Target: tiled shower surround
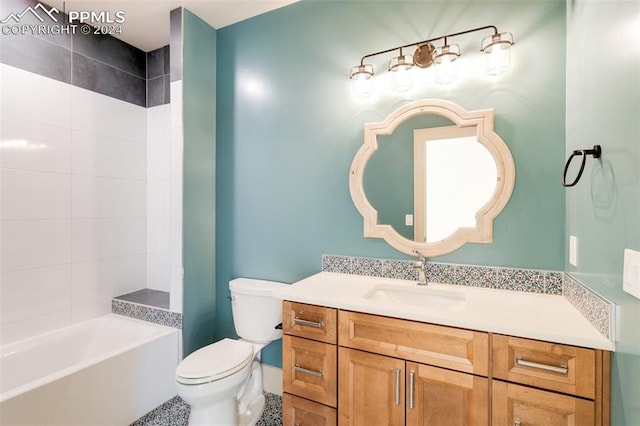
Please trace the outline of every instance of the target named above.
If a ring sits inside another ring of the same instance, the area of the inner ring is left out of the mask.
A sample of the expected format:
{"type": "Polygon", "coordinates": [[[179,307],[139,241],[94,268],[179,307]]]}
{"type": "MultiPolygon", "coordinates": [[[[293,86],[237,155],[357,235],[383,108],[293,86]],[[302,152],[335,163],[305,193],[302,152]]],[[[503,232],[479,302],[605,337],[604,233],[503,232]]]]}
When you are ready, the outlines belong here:
{"type": "MultiPolygon", "coordinates": [[[[112,312],[111,298],[147,287],[172,292],[171,309],[179,312],[181,307],[181,216],[181,188],[182,138],[181,129],[172,135],[174,117],[180,117],[181,109],[169,104],[170,48],[166,46],[147,53],[110,36],[76,34],[43,36],[0,34],[0,105],[2,152],[0,156],[0,179],[2,183],[0,271],[0,342],[8,343],[112,312]]],[[[38,3],[34,0],[1,0],[0,19],[38,3]]],[[[23,19],[26,25],[37,19],[28,13],[23,19]]],[[[55,19],[64,23],[67,17],[58,12],[55,19]]]]}
{"type": "MultiPolygon", "coordinates": [[[[614,305],[594,293],[565,272],[527,269],[439,263],[427,262],[426,269],[426,277],[427,281],[445,284],[459,285],[556,295],[562,295],[601,333],[608,339],[612,339],[612,322],[614,305]]],[[[398,279],[418,280],[418,273],[414,266],[414,261],[324,254],[322,258],[322,271],[398,279]]]]}

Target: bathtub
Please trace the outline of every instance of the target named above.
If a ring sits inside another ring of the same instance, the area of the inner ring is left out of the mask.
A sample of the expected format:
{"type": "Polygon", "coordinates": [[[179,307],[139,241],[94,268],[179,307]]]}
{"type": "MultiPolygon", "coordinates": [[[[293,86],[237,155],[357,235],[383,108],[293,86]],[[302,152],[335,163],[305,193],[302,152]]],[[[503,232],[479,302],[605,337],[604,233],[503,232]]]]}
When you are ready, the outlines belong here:
{"type": "Polygon", "coordinates": [[[149,411],[176,395],[174,372],[180,358],[180,330],[113,314],[110,314],[45,334],[3,346],[0,350],[0,424],[4,426],[25,425],[128,425],[149,411]]]}

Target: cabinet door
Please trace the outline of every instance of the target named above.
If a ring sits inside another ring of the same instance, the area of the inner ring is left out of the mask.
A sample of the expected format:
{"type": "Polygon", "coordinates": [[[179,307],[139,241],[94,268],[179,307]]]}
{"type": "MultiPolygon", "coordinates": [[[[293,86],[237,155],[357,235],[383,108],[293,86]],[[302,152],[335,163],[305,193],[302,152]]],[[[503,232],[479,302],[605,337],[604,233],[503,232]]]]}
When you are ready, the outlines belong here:
{"type": "Polygon", "coordinates": [[[283,392],[282,400],[283,408],[283,426],[336,426],[336,410],[333,408],[292,395],[283,392]]]}
{"type": "Polygon", "coordinates": [[[488,425],[489,411],[489,402],[488,379],[467,374],[411,362],[407,362],[406,369],[407,397],[407,426],[428,425],[467,426],[488,425]]]}
{"type": "Polygon", "coordinates": [[[593,426],[595,422],[595,411],[594,402],[569,396],[499,381],[493,379],[492,386],[492,419],[494,425],[548,426],[593,426]]]}
{"type": "Polygon", "coordinates": [[[283,391],[300,396],[335,408],[337,400],[337,353],[336,346],[287,335],[283,337],[283,391]]]}
{"type": "Polygon", "coordinates": [[[343,426],[348,425],[376,426],[387,425],[404,425],[405,420],[404,373],[405,361],[379,355],[340,347],[338,354],[339,389],[338,394],[338,413],[339,425],[343,426]]]}

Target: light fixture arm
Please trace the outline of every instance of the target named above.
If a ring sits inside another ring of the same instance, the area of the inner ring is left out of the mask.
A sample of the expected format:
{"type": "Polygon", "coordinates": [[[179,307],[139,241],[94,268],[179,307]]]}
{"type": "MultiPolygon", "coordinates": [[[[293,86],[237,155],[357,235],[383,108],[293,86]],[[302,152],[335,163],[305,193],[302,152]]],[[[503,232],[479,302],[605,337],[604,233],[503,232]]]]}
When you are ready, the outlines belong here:
{"type": "Polygon", "coordinates": [[[490,29],[493,29],[494,35],[498,35],[498,30],[496,26],[490,25],[488,26],[479,27],[455,33],[448,34],[441,36],[396,47],[380,51],[365,55],[361,58],[360,65],[364,67],[364,59],[392,52],[396,50],[403,49],[409,47],[416,46],[436,41],[442,39],[444,39],[445,46],[447,43],[447,38],[455,37],[474,32],[490,29]]]}

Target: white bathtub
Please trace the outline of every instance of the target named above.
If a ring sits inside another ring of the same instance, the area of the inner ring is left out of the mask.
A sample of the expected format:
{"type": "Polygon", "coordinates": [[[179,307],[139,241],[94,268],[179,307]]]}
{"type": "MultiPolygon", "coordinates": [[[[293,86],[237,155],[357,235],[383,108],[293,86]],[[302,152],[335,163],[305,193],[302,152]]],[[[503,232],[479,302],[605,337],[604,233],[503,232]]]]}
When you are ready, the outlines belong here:
{"type": "Polygon", "coordinates": [[[180,358],[179,330],[117,315],[111,314],[4,346],[0,350],[0,422],[1,426],[29,425],[128,425],[152,409],[176,395],[174,372],[180,358]]]}

